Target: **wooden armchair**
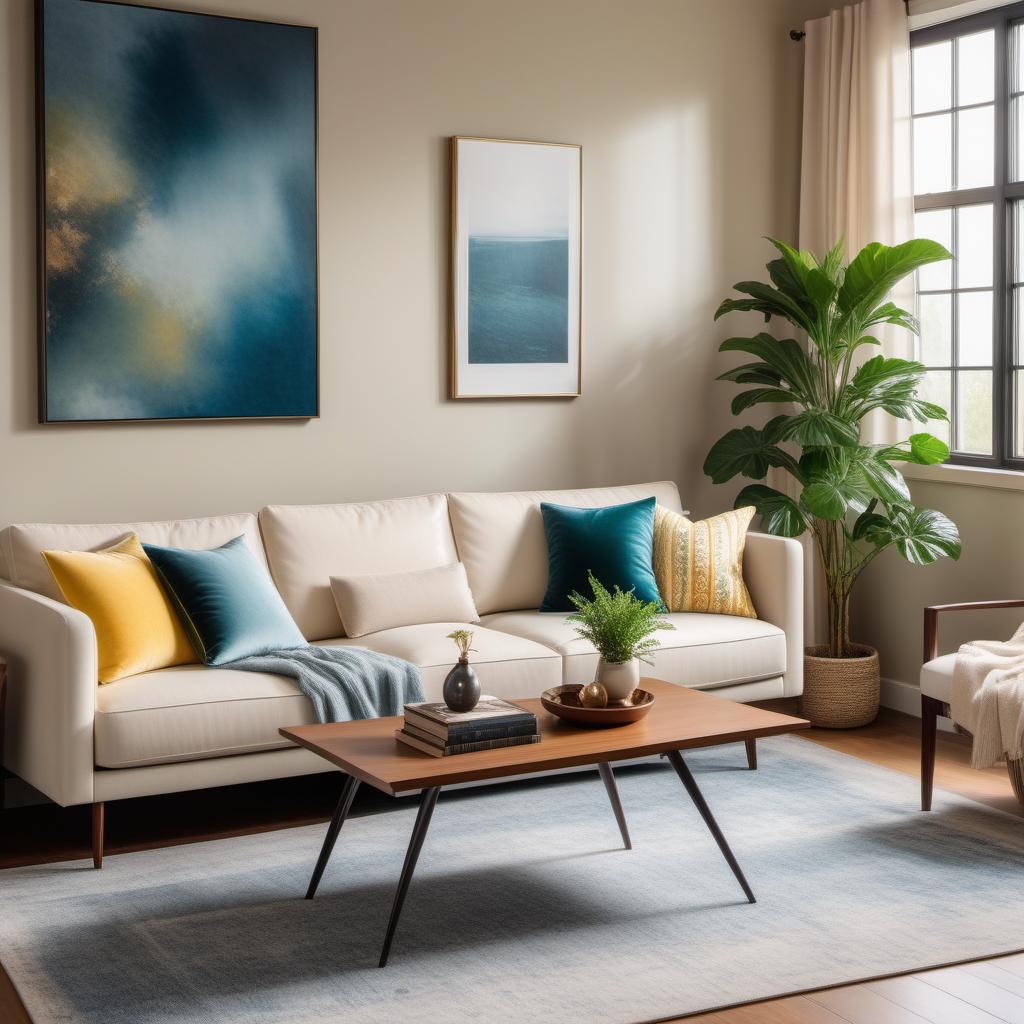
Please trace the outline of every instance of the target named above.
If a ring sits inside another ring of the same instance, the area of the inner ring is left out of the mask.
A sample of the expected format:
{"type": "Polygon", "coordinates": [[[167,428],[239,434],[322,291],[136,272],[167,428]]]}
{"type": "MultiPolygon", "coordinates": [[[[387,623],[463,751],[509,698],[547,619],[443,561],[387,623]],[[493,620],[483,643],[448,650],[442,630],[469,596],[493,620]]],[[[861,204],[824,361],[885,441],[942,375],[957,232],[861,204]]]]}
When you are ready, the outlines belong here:
{"type": "MultiPolygon", "coordinates": [[[[924,608],[923,664],[920,677],[922,732],[921,761],[921,806],[924,811],[931,810],[936,747],[937,717],[949,717],[955,654],[938,655],[938,617],[940,612],[999,609],[1024,606],[1024,599],[980,601],[931,606],[924,608]]],[[[1009,774],[1018,798],[1024,805],[1024,785],[1020,761],[1009,765],[1009,774]]]]}

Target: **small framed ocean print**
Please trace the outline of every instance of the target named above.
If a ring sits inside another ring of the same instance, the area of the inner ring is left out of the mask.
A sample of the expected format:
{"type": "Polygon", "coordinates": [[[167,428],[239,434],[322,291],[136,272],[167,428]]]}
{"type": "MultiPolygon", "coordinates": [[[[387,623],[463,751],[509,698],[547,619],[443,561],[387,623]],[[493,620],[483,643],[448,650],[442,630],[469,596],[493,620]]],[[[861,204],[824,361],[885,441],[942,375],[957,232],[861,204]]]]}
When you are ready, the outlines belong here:
{"type": "Polygon", "coordinates": [[[582,150],[579,145],[456,137],[451,140],[452,186],[451,209],[452,254],[450,392],[451,398],[574,397],[580,395],[581,377],[582,150]]]}
{"type": "Polygon", "coordinates": [[[317,28],[95,0],[37,0],[40,421],[48,423],[207,419],[308,418],[318,416],[317,155],[317,28]]]}

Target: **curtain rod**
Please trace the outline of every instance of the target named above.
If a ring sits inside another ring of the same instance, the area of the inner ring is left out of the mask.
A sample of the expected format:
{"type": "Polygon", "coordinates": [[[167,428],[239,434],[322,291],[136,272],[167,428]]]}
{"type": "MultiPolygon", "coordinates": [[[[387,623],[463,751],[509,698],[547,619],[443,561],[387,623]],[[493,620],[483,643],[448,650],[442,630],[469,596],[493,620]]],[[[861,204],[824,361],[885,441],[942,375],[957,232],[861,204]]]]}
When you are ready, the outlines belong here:
{"type": "MultiPolygon", "coordinates": [[[[806,32],[801,30],[794,29],[789,31],[789,37],[792,41],[797,42],[801,41],[806,37],[806,32]]],[[[904,6],[909,17],[909,0],[903,0],[904,6]]]]}

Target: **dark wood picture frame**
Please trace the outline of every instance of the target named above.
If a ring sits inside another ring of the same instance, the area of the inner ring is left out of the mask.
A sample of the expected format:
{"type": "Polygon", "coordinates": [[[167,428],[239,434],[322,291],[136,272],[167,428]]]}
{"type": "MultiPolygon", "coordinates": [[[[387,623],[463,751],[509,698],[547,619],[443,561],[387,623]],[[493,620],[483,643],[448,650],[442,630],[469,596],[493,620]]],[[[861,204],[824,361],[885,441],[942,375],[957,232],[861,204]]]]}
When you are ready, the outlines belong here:
{"type": "Polygon", "coordinates": [[[312,413],[258,415],[213,415],[133,418],[52,419],[48,416],[47,376],[47,352],[46,155],[44,0],[34,0],[36,188],[37,237],[36,242],[37,294],[37,363],[38,419],[39,424],[66,426],[118,423],[130,424],[162,423],[302,421],[321,418],[320,308],[319,149],[319,35],[317,26],[136,3],[125,0],[80,0],[80,2],[106,6],[122,7],[239,22],[303,29],[313,33],[313,85],[314,309],[314,408],[312,413]]]}

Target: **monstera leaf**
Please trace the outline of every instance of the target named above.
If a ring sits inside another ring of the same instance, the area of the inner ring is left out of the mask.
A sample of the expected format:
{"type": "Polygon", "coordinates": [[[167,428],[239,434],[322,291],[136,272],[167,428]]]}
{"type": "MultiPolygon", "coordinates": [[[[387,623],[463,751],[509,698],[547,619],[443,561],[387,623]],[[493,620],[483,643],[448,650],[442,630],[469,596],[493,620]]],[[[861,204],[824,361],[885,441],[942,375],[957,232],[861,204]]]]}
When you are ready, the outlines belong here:
{"type": "Polygon", "coordinates": [[[852,423],[825,409],[813,407],[787,418],[787,422],[781,432],[781,439],[792,441],[804,447],[845,446],[857,445],[859,438],[859,428],[856,423],[852,423]]]}
{"type": "Polygon", "coordinates": [[[917,433],[910,436],[905,443],[891,446],[883,446],[878,449],[877,457],[886,461],[899,461],[921,465],[932,465],[944,463],[949,457],[950,451],[946,443],[928,433],[917,433]]]}
{"type": "Polygon", "coordinates": [[[763,428],[745,427],[731,430],[714,445],[706,458],[703,470],[715,483],[724,483],[739,474],[753,479],[763,479],[771,467],[783,467],[792,472],[796,472],[796,463],[792,456],[778,447],[779,429],[788,417],[778,417],[763,428]]]}
{"type": "Polygon", "coordinates": [[[778,376],[777,384],[785,384],[793,393],[793,399],[802,402],[812,402],[816,399],[819,375],[813,362],[795,339],[777,339],[765,332],[752,337],[739,337],[729,338],[721,344],[719,350],[723,352],[740,351],[757,357],[778,376]]]}
{"type": "Polygon", "coordinates": [[[762,524],[768,532],[777,536],[794,537],[801,535],[806,529],[806,521],[797,503],[787,495],[768,486],[755,484],[745,487],[737,496],[733,507],[739,508],[753,505],[762,519],[762,524]]]}
{"type": "Polygon", "coordinates": [[[847,320],[862,314],[861,323],[868,323],[874,311],[897,283],[919,268],[931,263],[951,259],[951,254],[939,243],[926,239],[914,239],[892,247],[873,242],[863,248],[847,266],[841,287],[838,292],[836,304],[840,312],[847,320]]]}
{"type": "Polygon", "coordinates": [[[826,451],[808,453],[801,461],[801,467],[808,482],[801,495],[801,504],[817,517],[827,520],[842,520],[848,513],[858,514],[865,511],[872,497],[865,475],[857,460],[841,452],[834,456],[826,451]]]}
{"type": "Polygon", "coordinates": [[[938,511],[908,506],[895,510],[886,527],[874,529],[870,534],[877,546],[880,542],[893,542],[901,555],[909,562],[920,565],[930,564],[942,557],[949,557],[955,560],[959,559],[961,552],[961,542],[958,530],[954,523],[938,511]]]}

